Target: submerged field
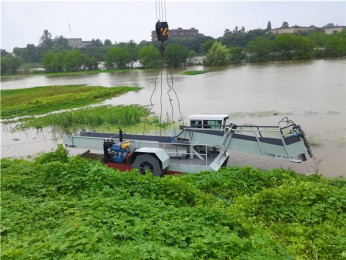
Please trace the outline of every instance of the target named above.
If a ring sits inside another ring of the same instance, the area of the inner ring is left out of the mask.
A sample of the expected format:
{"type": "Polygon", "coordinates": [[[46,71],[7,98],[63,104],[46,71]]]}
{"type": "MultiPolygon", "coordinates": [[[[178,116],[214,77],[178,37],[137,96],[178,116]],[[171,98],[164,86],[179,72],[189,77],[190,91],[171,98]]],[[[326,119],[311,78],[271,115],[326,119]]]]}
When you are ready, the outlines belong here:
{"type": "Polygon", "coordinates": [[[89,161],[80,157],[68,157],[61,146],[57,151],[42,155],[33,161],[1,159],[1,208],[1,259],[14,259],[62,258],[71,259],[266,259],[341,259],[345,257],[346,239],[346,179],[327,179],[317,175],[304,176],[286,170],[278,169],[267,171],[245,167],[224,168],[217,172],[207,172],[160,178],[155,178],[149,175],[139,175],[136,171],[122,173],[106,167],[99,162],[89,161]]]}
{"type": "Polygon", "coordinates": [[[39,115],[58,110],[75,108],[97,103],[103,100],[123,94],[129,91],[135,91],[141,89],[137,87],[120,86],[116,87],[86,86],[88,85],[65,85],[63,86],[49,86],[24,89],[5,90],[1,90],[1,119],[8,119],[23,116],[39,115]]]}

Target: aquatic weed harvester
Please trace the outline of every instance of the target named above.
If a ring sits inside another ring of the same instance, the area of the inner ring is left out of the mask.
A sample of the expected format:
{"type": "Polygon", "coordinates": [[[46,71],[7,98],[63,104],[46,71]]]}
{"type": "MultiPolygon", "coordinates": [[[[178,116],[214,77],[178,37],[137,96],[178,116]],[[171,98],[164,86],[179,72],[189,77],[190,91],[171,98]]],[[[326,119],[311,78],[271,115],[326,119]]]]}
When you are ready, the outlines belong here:
{"type": "MultiPolygon", "coordinates": [[[[118,134],[112,133],[84,132],[77,135],[65,136],[63,142],[68,147],[87,149],[103,154],[105,163],[110,167],[125,171],[135,168],[142,174],[152,172],[154,176],[161,176],[165,174],[180,173],[197,173],[203,171],[217,170],[226,165],[230,157],[229,151],[235,151],[265,156],[297,163],[307,160],[307,155],[313,156],[312,152],[302,127],[285,117],[275,126],[238,125],[227,122],[228,115],[192,115],[188,117],[188,123],[185,127],[181,112],[179,100],[173,86],[173,77],[168,68],[167,78],[169,102],[172,109],[172,121],[174,112],[172,102],[171,91],[175,94],[179,107],[179,112],[183,123],[178,130],[174,129],[171,135],[167,136],[157,135],[144,135],[145,129],[146,117],[144,123],[143,135],[124,134],[121,129],[118,134]],[[168,78],[169,74],[171,78],[171,84],[168,78]]],[[[166,15],[165,4],[164,0],[155,1],[157,22],[155,26],[157,37],[160,44],[159,48],[162,65],[161,70],[161,95],[160,102],[161,106],[160,125],[162,116],[162,76],[164,68],[164,43],[168,38],[168,22],[161,22],[166,15]]],[[[159,71],[155,80],[155,87],[150,99],[151,107],[148,114],[149,115],[153,106],[151,98],[154,94],[159,71]]]]}
{"type": "Polygon", "coordinates": [[[301,127],[286,117],[275,126],[238,126],[234,124],[227,124],[228,115],[195,115],[189,117],[189,126],[181,126],[175,136],[144,135],[138,135],[124,134],[120,129],[119,134],[91,132],[83,132],[78,135],[64,136],[64,144],[68,147],[87,149],[103,153],[105,163],[109,166],[123,171],[135,168],[141,173],[152,172],[154,176],[161,176],[167,173],[196,173],[207,170],[217,170],[226,165],[230,157],[229,150],[265,156],[299,163],[305,161],[308,154],[311,158],[313,155],[305,135],[301,127]]]}

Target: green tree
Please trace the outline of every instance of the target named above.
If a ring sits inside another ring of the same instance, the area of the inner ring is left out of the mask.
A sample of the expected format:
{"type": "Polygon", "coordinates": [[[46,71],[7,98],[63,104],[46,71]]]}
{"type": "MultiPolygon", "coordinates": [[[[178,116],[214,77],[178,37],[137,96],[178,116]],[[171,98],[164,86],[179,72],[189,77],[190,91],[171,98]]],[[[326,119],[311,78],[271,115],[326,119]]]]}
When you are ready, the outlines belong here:
{"type": "Polygon", "coordinates": [[[223,44],[219,42],[215,42],[209,50],[204,61],[203,61],[205,65],[213,66],[217,66],[229,64],[230,60],[230,54],[226,46],[222,45],[223,44]]]}
{"type": "Polygon", "coordinates": [[[56,50],[62,50],[66,49],[64,50],[70,49],[70,45],[69,47],[67,39],[62,36],[56,36],[53,42],[53,48],[56,50]]]}
{"type": "Polygon", "coordinates": [[[287,21],[284,21],[281,27],[282,28],[289,28],[289,25],[287,21]]]}
{"type": "Polygon", "coordinates": [[[66,71],[70,71],[73,72],[81,70],[85,68],[85,65],[88,57],[84,54],[79,51],[74,49],[68,52],[69,51],[65,51],[61,54],[63,54],[64,64],[64,68],[66,71]]]}
{"type": "Polygon", "coordinates": [[[268,21],[266,31],[270,31],[272,29],[271,22],[272,21],[268,21]]]}
{"type": "Polygon", "coordinates": [[[97,70],[99,69],[98,64],[98,60],[94,57],[87,56],[85,59],[85,65],[88,70],[97,70]]]}
{"type": "Polygon", "coordinates": [[[105,65],[107,69],[111,69],[115,68],[122,69],[128,68],[128,64],[130,63],[130,56],[127,48],[123,47],[112,47],[114,48],[109,48],[107,51],[105,59],[105,65]]]}
{"type": "Polygon", "coordinates": [[[103,46],[103,44],[101,40],[99,39],[94,40],[96,39],[92,39],[91,44],[90,42],[90,46],[93,46],[99,48],[103,46]]]}
{"type": "Polygon", "coordinates": [[[154,47],[155,46],[151,44],[151,45],[141,47],[139,51],[139,60],[143,67],[146,68],[151,68],[158,67],[160,62],[160,55],[158,49],[154,47]]]}
{"type": "Polygon", "coordinates": [[[308,59],[312,58],[314,47],[313,41],[306,37],[300,35],[288,34],[282,34],[276,36],[274,42],[273,49],[281,60],[295,60],[308,59]]]}
{"type": "Polygon", "coordinates": [[[16,57],[11,57],[13,56],[7,55],[5,56],[1,55],[1,75],[3,75],[16,74],[22,62],[20,58],[16,57]]]}
{"type": "Polygon", "coordinates": [[[179,45],[171,45],[167,47],[166,47],[165,51],[164,56],[165,61],[169,67],[171,67],[175,68],[180,67],[183,63],[185,66],[186,61],[188,57],[188,49],[179,45]]]}
{"type": "Polygon", "coordinates": [[[33,44],[26,44],[28,45],[24,48],[14,48],[13,52],[16,56],[21,58],[24,62],[29,63],[37,63],[41,61],[41,52],[38,47],[37,47],[33,44]]]}
{"type": "Polygon", "coordinates": [[[136,43],[135,44],[134,40],[130,40],[127,44],[126,47],[128,51],[129,55],[129,59],[131,68],[133,67],[134,62],[138,61],[139,57],[139,50],[136,43]]]}
{"type": "Polygon", "coordinates": [[[346,30],[345,28],[342,32],[336,33],[328,37],[325,43],[325,55],[328,57],[342,57],[346,56],[346,30]]]}
{"type": "Polygon", "coordinates": [[[267,61],[270,60],[270,54],[273,50],[272,43],[269,39],[262,37],[257,37],[257,38],[249,43],[247,49],[249,60],[255,62],[263,61],[267,61]]]}
{"type": "Polygon", "coordinates": [[[210,39],[206,41],[202,44],[201,48],[202,52],[202,53],[207,54],[209,50],[213,45],[216,41],[214,39],[210,39]]]}
{"type": "Polygon", "coordinates": [[[39,46],[45,51],[51,50],[53,47],[53,41],[51,33],[48,30],[44,30],[43,34],[40,38],[39,42],[40,42],[39,46]]]}
{"type": "Polygon", "coordinates": [[[229,48],[228,48],[230,55],[230,63],[241,63],[244,59],[245,61],[246,55],[244,53],[243,49],[238,47],[231,47],[229,48]]]}
{"type": "Polygon", "coordinates": [[[42,64],[46,72],[60,72],[64,71],[64,66],[63,55],[60,53],[50,52],[48,52],[44,54],[42,58],[42,64]]]}
{"type": "Polygon", "coordinates": [[[111,46],[112,44],[111,40],[107,39],[104,41],[104,46],[111,46]]]}

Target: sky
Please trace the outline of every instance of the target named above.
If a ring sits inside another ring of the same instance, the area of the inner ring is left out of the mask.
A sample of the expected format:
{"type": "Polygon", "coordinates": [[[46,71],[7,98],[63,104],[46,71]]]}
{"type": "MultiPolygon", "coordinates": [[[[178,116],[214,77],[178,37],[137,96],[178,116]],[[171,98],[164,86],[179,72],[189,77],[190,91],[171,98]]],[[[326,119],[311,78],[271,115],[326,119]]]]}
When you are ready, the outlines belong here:
{"type": "Polygon", "coordinates": [[[38,45],[44,30],[48,30],[53,37],[62,35],[66,38],[81,38],[86,41],[94,39],[104,40],[108,39],[113,42],[126,42],[133,40],[138,43],[143,40],[151,41],[151,31],[155,29],[155,24],[160,15],[158,7],[166,7],[165,16],[161,20],[167,20],[170,30],[180,27],[187,29],[193,27],[199,30],[199,33],[216,38],[222,36],[225,29],[233,30],[237,25],[240,29],[243,25],[246,31],[259,28],[265,29],[269,20],[273,28],[281,27],[283,22],[287,21],[289,25],[309,26],[313,25],[321,27],[329,23],[336,25],[346,25],[345,11],[346,1],[284,1],[280,0],[272,1],[196,1],[151,0],[147,1],[7,1],[1,0],[1,48],[11,52],[14,47],[24,47],[28,44],[38,45]]]}

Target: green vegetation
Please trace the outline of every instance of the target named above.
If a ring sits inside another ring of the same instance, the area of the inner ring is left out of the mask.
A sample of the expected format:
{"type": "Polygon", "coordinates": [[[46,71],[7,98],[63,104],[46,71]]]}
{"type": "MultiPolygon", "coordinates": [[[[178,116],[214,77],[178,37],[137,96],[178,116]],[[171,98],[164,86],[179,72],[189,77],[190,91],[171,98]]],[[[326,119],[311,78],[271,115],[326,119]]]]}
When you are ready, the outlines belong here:
{"type": "Polygon", "coordinates": [[[97,69],[99,70],[86,70],[71,72],[66,71],[64,72],[36,72],[31,74],[39,75],[43,75],[48,77],[63,76],[76,75],[89,74],[108,73],[116,73],[127,72],[130,70],[128,69],[115,69],[103,70],[97,69]]]}
{"type": "Polygon", "coordinates": [[[119,128],[123,128],[128,133],[140,133],[144,131],[153,130],[166,129],[172,125],[172,123],[167,121],[161,122],[157,116],[147,114],[149,113],[148,108],[137,105],[119,105],[117,106],[102,106],[85,108],[46,115],[41,117],[32,117],[23,119],[21,124],[18,125],[17,128],[25,129],[30,127],[37,128],[50,127],[61,132],[74,132],[80,129],[91,129],[95,131],[107,132],[111,131],[113,132],[118,131],[119,128]],[[143,126],[145,122],[147,127],[143,126]]]}
{"type": "Polygon", "coordinates": [[[107,69],[111,69],[116,68],[123,69],[128,67],[128,63],[130,62],[130,58],[129,53],[126,48],[120,47],[116,47],[112,48],[109,48],[106,55],[105,60],[105,66],[107,69]]]}
{"type": "Polygon", "coordinates": [[[164,59],[168,66],[170,67],[177,68],[186,63],[186,61],[189,55],[189,53],[188,49],[180,45],[170,45],[165,48],[164,59]]]}
{"type": "Polygon", "coordinates": [[[208,72],[208,70],[194,70],[190,71],[185,71],[180,74],[184,75],[196,75],[203,74],[208,72]]]}
{"type": "Polygon", "coordinates": [[[91,57],[83,53],[78,50],[74,50],[68,51],[65,50],[57,52],[48,52],[44,54],[42,60],[42,64],[46,72],[73,72],[87,70],[98,70],[98,62],[95,57],[91,57]]]}
{"type": "Polygon", "coordinates": [[[115,87],[88,86],[84,85],[68,85],[64,86],[49,86],[24,89],[4,90],[0,90],[1,98],[1,119],[7,119],[20,116],[37,115],[43,114],[54,111],[65,109],[81,107],[86,105],[93,104],[112,97],[131,91],[139,90],[141,88],[135,87],[129,87],[125,86],[115,87]]]}
{"type": "Polygon", "coordinates": [[[16,74],[22,62],[19,58],[10,56],[1,56],[1,75],[11,75],[16,74]]]}
{"type": "MultiPolygon", "coordinates": [[[[329,35],[325,34],[322,29],[311,27],[309,31],[295,34],[281,34],[277,35],[270,33],[271,26],[267,26],[267,29],[257,29],[246,32],[244,26],[239,30],[237,26],[233,31],[226,29],[223,36],[216,39],[200,34],[188,39],[176,39],[172,38],[165,42],[165,62],[170,67],[178,67],[187,64],[188,59],[198,55],[207,55],[204,65],[211,66],[227,65],[231,63],[260,62],[282,60],[298,60],[318,58],[333,58],[346,56],[346,30],[329,35]]],[[[67,43],[67,39],[60,36],[53,39],[51,34],[46,29],[40,39],[40,45],[29,44],[24,48],[16,48],[12,51],[17,57],[15,62],[8,62],[10,55],[6,50],[1,52],[1,57],[6,57],[2,74],[18,73],[18,67],[23,61],[25,69],[25,63],[42,63],[47,72],[52,71],[58,72],[95,70],[99,69],[99,62],[104,62],[105,69],[125,69],[132,68],[135,62],[140,61],[143,68],[152,68],[157,67],[159,60],[159,42],[151,42],[141,41],[138,45],[134,41],[113,43],[108,39],[103,42],[99,39],[93,40],[85,47],[73,50],[67,43]]],[[[283,27],[287,27],[287,23],[283,23],[283,27]]]]}
{"type": "Polygon", "coordinates": [[[137,105],[128,105],[124,106],[121,105],[117,106],[104,106],[85,108],[58,113],[51,114],[41,117],[24,119],[25,120],[21,127],[25,128],[29,127],[40,128],[50,126],[56,128],[74,130],[82,128],[93,128],[101,126],[105,127],[109,126],[114,128],[119,127],[129,126],[137,124],[146,116],[148,112],[147,108],[137,105]]]}
{"type": "Polygon", "coordinates": [[[327,179],[317,175],[306,176],[280,169],[267,171],[244,167],[224,168],[217,172],[155,178],[149,175],[141,175],[134,171],[120,173],[103,165],[99,162],[89,161],[80,157],[68,157],[61,145],[56,151],[43,155],[33,161],[1,159],[1,181],[2,185],[1,206],[1,259],[24,259],[53,258],[76,259],[283,259],[342,259],[345,255],[346,242],[344,236],[346,232],[346,179],[327,179]]]}
{"type": "Polygon", "coordinates": [[[152,45],[144,46],[139,50],[139,60],[143,67],[146,68],[154,68],[159,66],[160,62],[160,55],[158,49],[154,47],[154,45],[150,44],[152,45]]]}
{"type": "Polygon", "coordinates": [[[230,54],[226,46],[223,45],[219,42],[215,42],[211,47],[208,52],[205,59],[204,59],[203,63],[208,66],[215,66],[226,65],[230,63],[230,54]]]}

